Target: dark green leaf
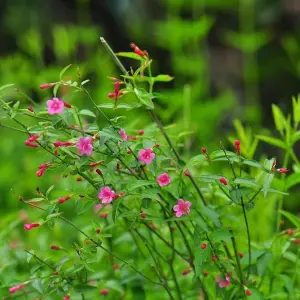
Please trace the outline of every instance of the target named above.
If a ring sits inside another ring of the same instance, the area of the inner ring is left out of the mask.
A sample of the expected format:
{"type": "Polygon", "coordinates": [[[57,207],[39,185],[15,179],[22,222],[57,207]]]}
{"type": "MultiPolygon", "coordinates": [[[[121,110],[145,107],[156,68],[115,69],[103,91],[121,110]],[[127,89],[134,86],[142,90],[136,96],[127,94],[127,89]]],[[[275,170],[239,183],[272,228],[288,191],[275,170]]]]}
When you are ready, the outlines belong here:
{"type": "Polygon", "coordinates": [[[260,140],[265,142],[271,145],[284,149],[286,149],[286,146],[284,142],[276,138],[268,137],[269,136],[257,135],[255,136],[260,140]]]}
{"type": "Polygon", "coordinates": [[[229,240],[232,236],[232,233],[226,228],[222,228],[212,232],[211,237],[214,241],[223,241],[221,240],[225,241],[229,240]]]}

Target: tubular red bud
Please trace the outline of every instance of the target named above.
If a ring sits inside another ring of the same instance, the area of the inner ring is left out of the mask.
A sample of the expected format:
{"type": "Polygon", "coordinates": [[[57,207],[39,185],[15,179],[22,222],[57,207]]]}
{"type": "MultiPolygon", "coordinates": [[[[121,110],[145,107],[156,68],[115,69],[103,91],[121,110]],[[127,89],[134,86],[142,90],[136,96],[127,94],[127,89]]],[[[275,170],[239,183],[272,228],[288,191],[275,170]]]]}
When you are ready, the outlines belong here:
{"type": "Polygon", "coordinates": [[[252,294],[252,293],[248,288],[245,292],[245,293],[247,296],[251,296],[252,294]]]}
{"type": "Polygon", "coordinates": [[[290,171],[286,168],[280,168],[275,171],[285,174],[290,171]]]}
{"type": "Polygon", "coordinates": [[[239,140],[235,140],[234,144],[236,151],[237,154],[240,154],[240,146],[241,142],[239,140]]]}
{"type": "Polygon", "coordinates": [[[203,154],[204,152],[204,154],[207,153],[207,149],[206,148],[202,148],[201,150],[203,154]]]}
{"type": "Polygon", "coordinates": [[[33,228],[38,227],[41,225],[38,223],[34,223],[30,224],[26,224],[24,225],[24,229],[27,231],[31,230],[33,228]]]}
{"type": "Polygon", "coordinates": [[[109,294],[109,290],[107,289],[102,289],[100,292],[101,295],[105,295],[109,294]]]}
{"type": "Polygon", "coordinates": [[[100,213],[99,216],[101,218],[107,218],[108,217],[108,213],[100,213]]]}
{"type": "Polygon", "coordinates": [[[21,289],[26,285],[24,284],[19,284],[19,285],[9,288],[9,293],[13,294],[14,293],[21,289]]]}
{"type": "Polygon", "coordinates": [[[217,256],[213,255],[211,258],[211,261],[216,261],[217,260],[217,256]]]}
{"type": "Polygon", "coordinates": [[[55,85],[57,83],[45,83],[41,85],[40,84],[40,89],[47,89],[55,85]]]}
{"type": "Polygon", "coordinates": [[[49,247],[53,250],[60,250],[62,249],[58,246],[56,245],[52,245],[49,247]]]}
{"type": "Polygon", "coordinates": [[[227,182],[226,178],[222,177],[219,178],[220,183],[222,183],[224,185],[228,185],[228,180],[227,182]]]}
{"type": "Polygon", "coordinates": [[[100,229],[98,228],[95,230],[98,235],[100,233],[100,229]]]}
{"type": "Polygon", "coordinates": [[[56,147],[67,146],[72,146],[75,144],[72,142],[68,142],[56,141],[52,144],[56,147]]]}
{"type": "Polygon", "coordinates": [[[28,106],[27,110],[31,112],[34,112],[34,109],[30,106],[28,106]]]}
{"type": "Polygon", "coordinates": [[[207,246],[206,242],[205,244],[204,242],[200,247],[201,249],[205,249],[207,246]]]}
{"type": "Polygon", "coordinates": [[[62,197],[58,199],[58,204],[62,204],[63,203],[70,199],[71,199],[72,195],[70,195],[68,196],[62,197]]]}
{"type": "Polygon", "coordinates": [[[25,145],[29,147],[35,148],[39,147],[39,145],[33,142],[31,142],[27,140],[26,142],[25,140],[25,145]]]}
{"type": "Polygon", "coordinates": [[[191,272],[189,271],[191,270],[187,269],[183,271],[182,274],[184,276],[185,276],[191,272]]]}
{"type": "Polygon", "coordinates": [[[139,135],[144,135],[144,130],[140,129],[138,132],[139,135]]]}
{"type": "Polygon", "coordinates": [[[116,81],[114,86],[114,90],[116,94],[118,94],[120,90],[120,81],[116,81]]]}
{"type": "Polygon", "coordinates": [[[284,233],[287,235],[291,235],[295,232],[291,229],[287,229],[284,233]]]}
{"type": "Polygon", "coordinates": [[[115,270],[121,269],[119,268],[121,267],[117,264],[116,264],[111,267],[115,270]]]}
{"type": "Polygon", "coordinates": [[[65,107],[69,108],[73,108],[72,107],[70,104],[63,100],[60,101],[63,101],[65,107]]]}
{"type": "Polygon", "coordinates": [[[146,219],[147,217],[148,216],[144,213],[142,213],[140,214],[141,218],[146,219]]]}
{"type": "Polygon", "coordinates": [[[96,169],[96,173],[101,176],[103,176],[103,174],[101,170],[100,169],[96,169]]]}
{"type": "Polygon", "coordinates": [[[190,170],[185,170],[184,173],[185,176],[190,177],[191,175],[189,171],[190,170]]]}

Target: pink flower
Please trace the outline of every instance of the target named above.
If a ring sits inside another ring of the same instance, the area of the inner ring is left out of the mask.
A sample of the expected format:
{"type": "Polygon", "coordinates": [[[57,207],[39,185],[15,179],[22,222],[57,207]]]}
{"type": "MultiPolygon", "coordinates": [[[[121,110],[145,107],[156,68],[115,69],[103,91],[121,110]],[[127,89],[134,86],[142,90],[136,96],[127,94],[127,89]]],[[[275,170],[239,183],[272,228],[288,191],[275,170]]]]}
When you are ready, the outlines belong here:
{"type": "Polygon", "coordinates": [[[155,154],[151,148],[146,148],[148,149],[141,149],[138,153],[138,159],[142,162],[143,162],[147,165],[149,165],[155,157],[155,154]]]}
{"type": "Polygon", "coordinates": [[[13,294],[14,293],[21,289],[26,285],[24,284],[21,284],[17,285],[13,287],[9,288],[9,293],[13,294]]]}
{"type": "Polygon", "coordinates": [[[123,141],[127,141],[128,139],[128,137],[124,129],[121,129],[119,133],[123,141]]]}
{"type": "Polygon", "coordinates": [[[227,287],[230,283],[230,277],[228,276],[225,277],[227,278],[223,281],[222,281],[220,276],[217,276],[216,278],[216,282],[220,283],[219,284],[219,287],[222,288],[227,287]]]}
{"type": "Polygon", "coordinates": [[[33,228],[38,227],[41,225],[38,223],[34,223],[30,224],[26,224],[24,225],[24,229],[27,231],[31,230],[33,228]]]}
{"type": "Polygon", "coordinates": [[[92,141],[93,141],[91,137],[81,137],[76,145],[81,155],[85,154],[89,156],[92,154],[93,148],[92,141]]]}
{"type": "Polygon", "coordinates": [[[183,199],[179,199],[177,205],[174,206],[173,209],[176,213],[176,217],[181,217],[182,215],[189,214],[190,212],[190,210],[191,202],[182,200],[183,199]]]}
{"type": "Polygon", "coordinates": [[[48,112],[50,115],[59,114],[63,113],[64,109],[64,102],[55,97],[51,100],[48,100],[47,103],[48,108],[48,112]]]}
{"type": "Polygon", "coordinates": [[[160,186],[165,186],[170,184],[170,176],[166,173],[164,173],[162,174],[157,177],[157,181],[160,186]]]}
{"type": "Polygon", "coordinates": [[[102,188],[98,196],[98,198],[102,200],[102,203],[111,203],[114,198],[116,195],[114,191],[112,190],[107,186],[106,186],[102,188]]]}

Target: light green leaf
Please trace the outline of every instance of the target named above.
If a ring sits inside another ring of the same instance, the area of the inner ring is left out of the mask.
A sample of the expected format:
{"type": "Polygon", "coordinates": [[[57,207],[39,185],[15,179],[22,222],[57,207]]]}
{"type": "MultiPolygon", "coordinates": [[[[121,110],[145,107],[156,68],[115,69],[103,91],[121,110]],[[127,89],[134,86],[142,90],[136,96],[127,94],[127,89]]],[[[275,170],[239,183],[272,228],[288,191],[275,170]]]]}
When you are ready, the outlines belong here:
{"type": "Polygon", "coordinates": [[[84,115],[89,116],[96,118],[96,116],[92,111],[85,109],[81,110],[79,113],[80,115],[84,115]]]}
{"type": "Polygon", "coordinates": [[[144,61],[145,59],[137,54],[133,52],[120,52],[115,54],[118,56],[119,56],[133,59],[141,61],[144,61]]]}
{"type": "Polygon", "coordinates": [[[256,135],[257,138],[262,141],[274,146],[284,149],[286,149],[286,145],[285,144],[282,140],[275,138],[270,137],[261,135],[256,135]]]}
{"type": "Polygon", "coordinates": [[[300,182],[300,173],[294,173],[286,177],[285,184],[286,184],[286,188],[289,189],[297,184],[299,184],[300,182]]]}
{"type": "Polygon", "coordinates": [[[266,197],[268,192],[270,188],[271,183],[274,177],[274,173],[269,173],[271,174],[267,174],[265,177],[265,179],[263,185],[264,197],[266,197]]]}
{"type": "Polygon", "coordinates": [[[134,92],[138,100],[148,109],[154,109],[154,107],[153,103],[151,99],[151,97],[148,93],[138,89],[134,88],[134,92]]]}
{"type": "Polygon", "coordinates": [[[248,159],[244,159],[242,162],[243,164],[258,168],[266,172],[270,172],[265,168],[258,162],[254,160],[248,159]]]}
{"type": "Polygon", "coordinates": [[[0,91],[4,90],[5,89],[13,86],[16,84],[6,84],[1,86],[0,87],[0,91]]]}
{"type": "Polygon", "coordinates": [[[173,80],[175,78],[168,75],[161,74],[157,76],[152,78],[153,81],[156,82],[169,82],[173,80]]]}
{"type": "Polygon", "coordinates": [[[61,80],[62,78],[62,77],[67,70],[73,65],[71,64],[67,66],[60,72],[59,76],[60,78],[61,80]]]}
{"type": "Polygon", "coordinates": [[[300,218],[291,213],[286,211],[280,210],[280,213],[283,215],[298,228],[300,228],[300,218]]]}
{"type": "Polygon", "coordinates": [[[127,188],[130,192],[131,191],[140,187],[142,187],[152,185],[156,185],[158,184],[154,181],[144,180],[137,180],[132,183],[128,184],[127,188]]]}
{"type": "Polygon", "coordinates": [[[75,285],[74,286],[74,290],[79,293],[82,293],[94,290],[97,288],[94,286],[83,284],[77,284],[75,285]]]}
{"type": "Polygon", "coordinates": [[[259,187],[259,183],[258,185],[254,180],[255,179],[249,178],[236,178],[234,181],[235,184],[239,184],[249,186],[259,187]]]}
{"type": "Polygon", "coordinates": [[[229,240],[232,236],[232,233],[227,229],[229,228],[222,228],[217,230],[216,230],[212,232],[211,237],[214,241],[225,241],[229,240]]]}
{"type": "Polygon", "coordinates": [[[206,159],[204,155],[203,154],[199,154],[201,155],[198,155],[190,159],[184,168],[184,170],[190,169],[191,168],[195,166],[196,165],[200,164],[207,161],[206,160],[206,159]]]}

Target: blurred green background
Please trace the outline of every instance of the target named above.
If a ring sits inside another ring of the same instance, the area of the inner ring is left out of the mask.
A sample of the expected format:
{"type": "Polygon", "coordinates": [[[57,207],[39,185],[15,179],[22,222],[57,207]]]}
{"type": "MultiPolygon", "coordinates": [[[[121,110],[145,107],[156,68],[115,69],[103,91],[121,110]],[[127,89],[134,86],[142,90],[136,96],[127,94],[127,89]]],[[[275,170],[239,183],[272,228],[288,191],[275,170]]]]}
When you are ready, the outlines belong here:
{"type": "MultiPolygon", "coordinates": [[[[201,145],[215,150],[220,139],[226,140],[233,131],[233,119],[238,118],[255,133],[260,133],[262,127],[274,128],[270,103],[277,103],[286,114],[291,111],[291,96],[299,92],[300,62],[300,26],[299,22],[300,2],[295,0],[230,0],[226,1],[214,0],[93,0],[60,1],[18,0],[2,1],[0,13],[0,85],[11,83],[39,103],[43,103],[51,97],[51,90],[40,91],[39,84],[56,81],[60,70],[68,64],[74,64],[73,72],[67,74],[76,81],[76,67],[80,68],[81,75],[92,80],[87,87],[97,102],[109,102],[107,94],[113,86],[106,76],[118,76],[118,72],[100,44],[99,37],[104,35],[115,51],[130,51],[129,44],[133,41],[153,56],[155,73],[170,74],[176,78],[169,84],[159,84],[155,90],[164,94],[165,98],[156,100],[156,109],[165,124],[176,123],[183,130],[192,130],[195,136],[183,140],[186,149],[195,154],[199,152],[201,145]]],[[[0,149],[2,210],[13,209],[19,205],[10,190],[12,186],[17,194],[27,195],[38,185],[50,185],[45,179],[41,182],[35,175],[36,166],[43,162],[32,150],[24,146],[25,137],[20,134],[1,128],[1,136],[6,145],[0,149]]],[[[89,105],[87,100],[67,93],[62,93],[66,99],[83,107],[89,105]]],[[[134,120],[134,126],[143,126],[148,121],[147,117],[133,112],[128,120],[134,120]]],[[[22,100],[23,107],[27,107],[26,98],[14,91],[10,96],[13,101],[22,100]]],[[[279,154],[265,145],[259,149],[270,156],[279,154]]],[[[125,67],[136,66],[131,60],[124,59],[125,67]]]]}
{"type": "MultiPolygon", "coordinates": [[[[271,112],[271,104],[276,102],[285,114],[291,112],[291,95],[298,95],[300,84],[300,2],[296,0],[101,0],[1,0],[0,19],[0,85],[12,83],[42,106],[52,95],[52,90],[39,90],[39,84],[56,81],[62,68],[71,63],[75,66],[64,77],[76,80],[77,66],[84,78],[92,80],[86,87],[98,104],[110,102],[107,96],[113,85],[106,77],[120,75],[100,43],[99,37],[103,35],[115,51],[130,51],[129,43],[133,42],[147,51],[154,60],[154,73],[170,74],[176,78],[169,84],[156,85],[156,91],[166,96],[155,101],[156,109],[164,124],[177,124],[178,132],[185,130],[193,131],[193,137],[183,137],[177,144],[184,142],[185,153],[196,155],[204,145],[210,150],[218,149],[220,140],[227,141],[229,137],[236,137],[233,121],[239,119],[241,123],[252,128],[252,133],[260,133],[269,127],[269,134],[276,134],[271,112]]],[[[0,150],[0,170],[1,216],[6,215],[8,211],[16,213],[9,218],[17,218],[22,207],[15,195],[21,195],[26,199],[31,198],[37,186],[45,190],[60,178],[49,175],[37,179],[35,173],[39,164],[47,161],[43,153],[24,146],[25,136],[0,127],[2,146],[0,150]]],[[[143,128],[149,120],[147,115],[134,110],[126,114],[132,128],[143,128]]],[[[87,99],[61,90],[59,96],[81,107],[91,106],[87,99]]],[[[255,158],[259,159],[263,153],[270,157],[277,156],[279,166],[283,159],[276,148],[260,144],[255,158]]],[[[29,104],[21,93],[12,89],[10,100],[19,101],[25,109],[29,104]]],[[[297,188],[285,205],[288,209],[296,211],[297,188]]],[[[127,68],[136,66],[134,62],[124,59],[124,63],[127,68]]],[[[8,222],[3,216],[0,226],[4,229],[8,222]]],[[[106,111],[112,117],[119,112],[106,111]]]]}

